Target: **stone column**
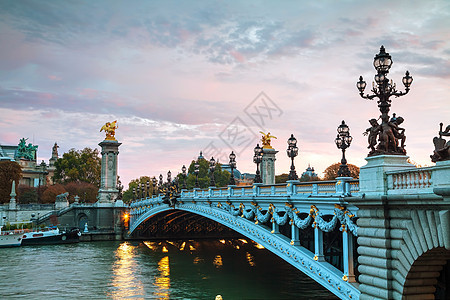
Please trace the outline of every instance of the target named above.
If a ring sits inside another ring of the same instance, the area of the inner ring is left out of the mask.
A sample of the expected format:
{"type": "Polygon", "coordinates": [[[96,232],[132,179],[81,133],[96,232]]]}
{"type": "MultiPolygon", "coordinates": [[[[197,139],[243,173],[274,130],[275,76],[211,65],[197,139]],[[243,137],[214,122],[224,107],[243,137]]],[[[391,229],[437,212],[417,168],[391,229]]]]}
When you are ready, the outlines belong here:
{"type": "Polygon", "coordinates": [[[121,144],[117,141],[109,140],[105,140],[98,144],[102,147],[101,155],[102,153],[101,172],[101,181],[100,188],[98,194],[98,203],[114,203],[118,196],[119,192],[117,188],[117,178],[118,156],[119,152],[118,149],[121,144]]]}
{"type": "Polygon", "coordinates": [[[266,185],[276,184],[275,183],[275,159],[276,161],[275,154],[279,152],[272,148],[263,148],[263,153],[262,157],[261,170],[262,183],[266,185]]]}

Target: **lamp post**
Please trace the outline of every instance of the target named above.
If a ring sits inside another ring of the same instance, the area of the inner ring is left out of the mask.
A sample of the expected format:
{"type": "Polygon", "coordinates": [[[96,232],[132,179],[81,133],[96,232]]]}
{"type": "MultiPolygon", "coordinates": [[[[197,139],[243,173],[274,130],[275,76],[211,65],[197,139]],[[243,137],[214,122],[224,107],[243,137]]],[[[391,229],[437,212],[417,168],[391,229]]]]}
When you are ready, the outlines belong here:
{"type": "Polygon", "coordinates": [[[146,192],[146,197],[148,198],[150,194],[150,180],[147,180],[146,185],[146,189],[147,187],[146,192]]]}
{"type": "Polygon", "coordinates": [[[198,160],[197,160],[194,165],[194,173],[196,177],[195,182],[195,188],[199,188],[198,176],[199,174],[199,165],[198,160]]]}
{"type": "Polygon", "coordinates": [[[186,183],[187,173],[186,175],[186,170],[187,170],[185,165],[183,165],[182,169],[183,183],[183,187],[181,188],[186,189],[187,189],[186,183]]]}
{"type": "Polygon", "coordinates": [[[163,184],[163,176],[161,173],[159,176],[159,186],[162,186],[163,184]]]}
{"type": "Polygon", "coordinates": [[[167,181],[170,185],[171,181],[171,171],[169,170],[167,174],[167,181]]]}
{"type": "Polygon", "coordinates": [[[216,165],[216,163],[213,157],[212,156],[209,162],[210,164],[209,168],[210,170],[210,177],[211,177],[210,181],[210,185],[211,187],[215,187],[215,182],[214,173],[216,165]]]}
{"type": "Polygon", "coordinates": [[[229,185],[235,185],[234,170],[236,167],[236,162],[235,160],[236,156],[233,151],[232,151],[230,155],[229,156],[229,160],[230,158],[229,164],[231,169],[231,173],[229,185]]]}
{"type": "Polygon", "coordinates": [[[295,138],[292,133],[291,136],[288,140],[287,143],[288,143],[287,154],[291,159],[291,164],[290,171],[288,176],[288,180],[298,180],[298,177],[295,168],[294,162],[294,158],[298,155],[298,151],[297,142],[296,138],[295,138]]]}
{"type": "Polygon", "coordinates": [[[404,131],[400,132],[398,126],[404,120],[399,121],[400,117],[389,120],[389,113],[392,100],[389,98],[392,96],[398,97],[406,95],[409,92],[413,79],[407,70],[402,80],[402,82],[405,87],[405,92],[397,91],[395,83],[387,78],[388,74],[393,62],[391,56],[385,50],[384,46],[381,46],[379,53],[375,55],[373,64],[377,72],[372,83],[372,94],[364,94],[366,83],[361,75],[356,85],[362,98],[370,100],[378,98],[377,102],[381,115],[381,124],[379,126],[375,118],[369,121],[372,126],[372,130],[366,130],[366,134],[370,131],[369,138],[369,146],[372,150],[369,155],[387,154],[391,153],[396,154],[406,154],[404,147],[404,142],[405,138],[404,131]],[[378,134],[380,142],[376,150],[374,146],[377,144],[377,138],[378,134]],[[398,143],[399,139],[402,140],[402,144],[399,148],[398,143]],[[391,132],[396,131],[395,134],[391,132]]]}
{"type": "Polygon", "coordinates": [[[336,138],[335,141],[337,148],[342,150],[342,155],[341,164],[338,171],[338,177],[351,177],[350,171],[347,165],[347,161],[345,157],[345,151],[350,145],[352,141],[352,137],[350,135],[349,131],[349,127],[346,125],[344,119],[341,124],[341,125],[338,126],[337,131],[338,133],[336,138]]]}
{"type": "Polygon", "coordinates": [[[259,166],[262,161],[262,155],[263,151],[261,147],[260,147],[258,143],[257,145],[254,149],[254,154],[253,161],[256,165],[257,166],[256,173],[254,181],[254,183],[262,183],[262,179],[260,175],[260,173],[259,166]]]}
{"type": "Polygon", "coordinates": [[[136,193],[136,189],[137,188],[133,187],[133,200],[134,202],[137,198],[136,193]]]}
{"type": "Polygon", "coordinates": [[[156,188],[157,180],[154,176],[152,179],[152,195],[156,195],[156,188]]]}

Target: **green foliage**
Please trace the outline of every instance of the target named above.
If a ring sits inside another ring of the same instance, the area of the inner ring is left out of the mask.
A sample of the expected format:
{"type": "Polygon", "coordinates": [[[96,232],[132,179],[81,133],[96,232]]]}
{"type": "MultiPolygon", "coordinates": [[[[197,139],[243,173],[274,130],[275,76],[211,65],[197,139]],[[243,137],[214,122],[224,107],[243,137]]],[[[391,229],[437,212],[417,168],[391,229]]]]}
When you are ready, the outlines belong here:
{"type": "MultiPolygon", "coordinates": [[[[339,163],[335,163],[326,168],[324,172],[324,180],[334,180],[337,176],[338,171],[341,164],[339,163]]],[[[356,166],[352,164],[347,164],[347,165],[349,168],[351,176],[352,177],[356,179],[358,179],[360,170],[359,167],[356,166]]]]}
{"type": "Polygon", "coordinates": [[[55,163],[55,172],[52,180],[56,183],[83,182],[91,183],[98,188],[100,184],[101,170],[101,158],[99,157],[99,153],[97,149],[85,148],[81,150],[70,149],[69,152],[63,154],[63,157],[58,159],[55,163]]]}
{"type": "Polygon", "coordinates": [[[20,166],[17,162],[9,161],[0,161],[0,203],[9,203],[12,184],[13,180],[17,181],[16,182],[16,187],[19,183],[19,181],[22,176],[22,170],[20,166]]]}
{"type": "Polygon", "coordinates": [[[145,188],[144,190],[146,194],[147,185],[147,181],[149,181],[149,195],[151,196],[153,192],[153,184],[151,178],[148,176],[141,176],[140,178],[131,180],[128,186],[128,188],[123,194],[123,200],[126,204],[127,203],[131,202],[133,199],[133,188],[137,189],[138,185],[144,184],[145,188]]]}
{"type": "Polygon", "coordinates": [[[276,184],[280,183],[284,183],[288,180],[288,176],[290,176],[286,173],[284,173],[280,175],[276,175],[275,178],[275,182],[276,184]]]}
{"type": "Polygon", "coordinates": [[[320,181],[321,179],[317,176],[310,176],[307,174],[302,174],[302,175],[299,180],[301,182],[320,181]]]}
{"type": "MultiPolygon", "coordinates": [[[[211,178],[209,172],[209,161],[200,158],[199,163],[199,171],[198,180],[200,188],[205,188],[209,187],[211,178]]],[[[227,171],[222,169],[221,164],[217,163],[215,167],[214,175],[215,181],[215,187],[224,187],[228,185],[230,178],[231,174],[227,171]]],[[[186,180],[187,189],[191,189],[195,187],[196,176],[194,172],[195,168],[195,161],[193,160],[188,168],[188,172],[186,180]]],[[[182,174],[178,175],[180,186],[181,189],[184,180],[182,174]]]]}

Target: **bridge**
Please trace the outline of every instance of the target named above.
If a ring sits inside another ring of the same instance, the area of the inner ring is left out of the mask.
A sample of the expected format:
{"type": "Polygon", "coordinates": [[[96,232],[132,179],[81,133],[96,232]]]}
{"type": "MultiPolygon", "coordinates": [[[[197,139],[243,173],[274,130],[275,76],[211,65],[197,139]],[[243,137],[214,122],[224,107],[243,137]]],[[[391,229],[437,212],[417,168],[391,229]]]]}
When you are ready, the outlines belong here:
{"type": "Polygon", "coordinates": [[[169,211],[182,211],[209,219],[226,226],[263,246],[307,275],[341,299],[433,299],[442,292],[441,285],[446,286],[443,269],[450,258],[450,161],[438,162],[435,167],[417,168],[406,162],[406,156],[385,155],[367,158],[368,164],[361,168],[360,180],[342,176],[334,181],[307,182],[289,181],[285,184],[264,185],[256,183],[251,186],[229,186],[225,188],[183,190],[175,205],[164,204],[161,195],[138,199],[130,205],[129,235],[133,235],[147,224],[157,220],[159,215],[169,211]]]}

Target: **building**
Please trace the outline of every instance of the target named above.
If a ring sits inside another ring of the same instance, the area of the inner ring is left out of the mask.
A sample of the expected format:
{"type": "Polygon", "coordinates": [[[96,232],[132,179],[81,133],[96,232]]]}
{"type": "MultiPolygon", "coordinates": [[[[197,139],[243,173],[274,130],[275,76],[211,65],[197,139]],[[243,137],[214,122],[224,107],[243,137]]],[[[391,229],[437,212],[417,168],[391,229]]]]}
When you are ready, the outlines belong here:
{"type": "Polygon", "coordinates": [[[26,144],[26,138],[22,138],[17,146],[5,145],[0,145],[0,161],[8,160],[17,162],[22,168],[22,177],[19,184],[34,187],[42,185],[52,184],[52,177],[54,174],[55,169],[54,165],[58,157],[58,146],[56,142],[55,143],[52,150],[52,156],[49,160],[49,164],[46,164],[43,160],[39,165],[37,161],[37,153],[38,145],[33,145],[30,143],[26,144]]]}

